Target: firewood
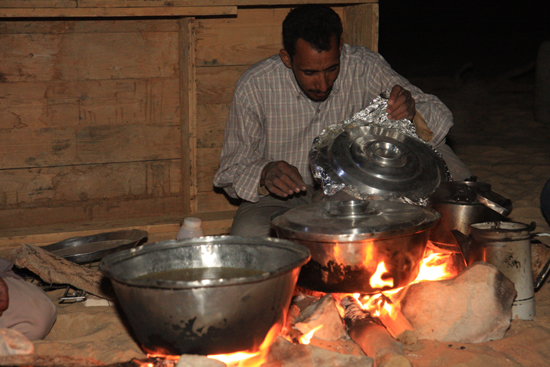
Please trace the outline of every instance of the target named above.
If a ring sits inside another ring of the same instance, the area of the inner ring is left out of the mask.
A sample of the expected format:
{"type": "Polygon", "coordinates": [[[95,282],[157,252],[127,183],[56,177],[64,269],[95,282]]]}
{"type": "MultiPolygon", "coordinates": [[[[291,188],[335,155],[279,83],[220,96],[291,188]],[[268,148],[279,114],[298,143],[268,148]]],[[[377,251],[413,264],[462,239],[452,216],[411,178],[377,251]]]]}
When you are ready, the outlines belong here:
{"type": "Polygon", "coordinates": [[[411,367],[411,364],[404,355],[404,351],[403,344],[395,340],[386,329],[377,319],[372,317],[368,311],[362,310],[355,300],[350,296],[342,298],[341,303],[345,310],[345,314],[344,318],[349,336],[356,343],[357,343],[366,354],[375,360],[375,367],[411,367]]]}
{"type": "Polygon", "coordinates": [[[108,292],[108,285],[104,284],[106,280],[99,271],[76,264],[33,245],[24,244],[15,249],[9,254],[8,259],[20,268],[25,268],[31,271],[39,277],[46,283],[55,284],[67,284],[102,298],[109,299],[114,299],[113,295],[108,292]]]}

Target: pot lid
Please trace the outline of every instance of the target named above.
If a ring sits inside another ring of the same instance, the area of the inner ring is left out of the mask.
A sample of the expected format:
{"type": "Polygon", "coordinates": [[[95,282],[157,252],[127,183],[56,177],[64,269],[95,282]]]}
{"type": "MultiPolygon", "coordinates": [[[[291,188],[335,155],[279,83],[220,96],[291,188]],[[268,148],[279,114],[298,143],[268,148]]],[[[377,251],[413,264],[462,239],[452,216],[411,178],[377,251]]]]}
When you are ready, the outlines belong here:
{"type": "Polygon", "coordinates": [[[415,205],[386,200],[351,200],[347,201],[324,201],[293,208],[282,214],[275,214],[271,219],[271,226],[279,233],[288,238],[295,239],[330,241],[357,241],[361,240],[402,236],[413,234],[433,227],[441,216],[438,212],[415,205]]]}
{"type": "Polygon", "coordinates": [[[386,111],[387,99],[379,96],[372,105],[354,115],[351,119],[327,128],[314,140],[310,153],[310,165],[314,176],[321,184],[326,195],[331,195],[343,189],[357,199],[384,199],[405,198],[416,203],[420,203],[435,191],[441,183],[449,180],[449,172],[441,155],[416,135],[414,124],[409,120],[388,120],[386,111]]]}

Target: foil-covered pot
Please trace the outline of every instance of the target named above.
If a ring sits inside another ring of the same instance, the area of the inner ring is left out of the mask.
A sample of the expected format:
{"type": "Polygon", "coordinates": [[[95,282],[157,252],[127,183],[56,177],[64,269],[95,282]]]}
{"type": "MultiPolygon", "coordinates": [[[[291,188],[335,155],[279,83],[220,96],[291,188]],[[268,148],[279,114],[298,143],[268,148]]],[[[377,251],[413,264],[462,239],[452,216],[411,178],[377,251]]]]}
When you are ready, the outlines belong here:
{"type": "Polygon", "coordinates": [[[431,146],[418,137],[414,124],[409,119],[393,120],[387,118],[387,93],[376,98],[371,105],[355,114],[352,118],[328,127],[314,140],[309,154],[310,166],[314,177],[320,184],[325,195],[331,196],[340,191],[344,191],[352,197],[360,200],[381,199],[392,199],[408,203],[426,205],[427,199],[441,183],[450,180],[450,175],[442,156],[431,146]]]}

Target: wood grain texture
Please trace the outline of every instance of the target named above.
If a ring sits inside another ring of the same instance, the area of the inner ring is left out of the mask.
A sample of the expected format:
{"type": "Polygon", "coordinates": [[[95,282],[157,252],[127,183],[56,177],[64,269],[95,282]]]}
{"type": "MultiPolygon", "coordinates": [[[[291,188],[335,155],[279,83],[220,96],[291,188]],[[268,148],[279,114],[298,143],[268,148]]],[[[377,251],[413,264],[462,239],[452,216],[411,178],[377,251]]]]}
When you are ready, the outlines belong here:
{"type": "Polygon", "coordinates": [[[197,104],[216,104],[231,103],[236,83],[239,78],[248,67],[249,66],[224,66],[220,67],[197,67],[197,104]]]}
{"type": "Polygon", "coordinates": [[[179,159],[181,155],[180,142],[173,137],[179,136],[179,126],[155,125],[104,125],[100,126],[85,126],[81,128],[66,128],[16,129],[3,134],[2,150],[0,156],[0,169],[40,167],[47,166],[56,166],[154,160],[179,159]]]}
{"type": "Polygon", "coordinates": [[[229,113],[230,105],[228,104],[206,104],[197,106],[197,148],[222,148],[226,121],[229,113]]]}
{"type": "Polygon", "coordinates": [[[0,127],[3,131],[26,130],[30,131],[37,128],[71,127],[157,123],[162,124],[175,124],[179,119],[179,78],[143,78],[141,79],[58,81],[4,83],[0,89],[0,127]]]}
{"type": "Polygon", "coordinates": [[[378,40],[379,18],[379,8],[377,3],[371,3],[369,4],[362,4],[345,7],[342,19],[344,27],[344,32],[343,36],[344,42],[351,44],[351,45],[364,46],[374,51],[378,51],[378,40]]]}
{"type": "Polygon", "coordinates": [[[152,78],[175,77],[179,58],[178,51],[178,34],[170,32],[129,32],[104,34],[96,33],[44,34],[7,34],[0,38],[0,59],[10,61],[0,63],[0,81],[5,82],[83,80],[96,80],[132,78],[152,78]]]}
{"type": "Polygon", "coordinates": [[[167,160],[165,161],[154,161],[72,166],[64,166],[40,168],[11,170],[0,170],[0,209],[47,205],[52,206],[63,206],[70,202],[84,206],[91,201],[106,201],[114,199],[132,199],[161,197],[178,195],[180,191],[180,181],[181,169],[179,160],[167,160]]]}

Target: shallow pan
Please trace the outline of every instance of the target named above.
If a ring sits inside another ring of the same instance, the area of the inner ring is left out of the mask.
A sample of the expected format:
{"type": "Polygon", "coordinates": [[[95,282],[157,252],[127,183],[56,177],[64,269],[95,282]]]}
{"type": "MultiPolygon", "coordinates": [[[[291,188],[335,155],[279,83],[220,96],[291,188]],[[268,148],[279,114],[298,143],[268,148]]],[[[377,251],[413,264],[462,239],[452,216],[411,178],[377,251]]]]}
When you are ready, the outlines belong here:
{"type": "Polygon", "coordinates": [[[73,262],[81,264],[100,260],[107,255],[122,250],[131,248],[143,243],[149,234],[142,230],[133,229],[131,230],[124,230],[112,232],[101,233],[89,236],[68,238],[68,239],[43,247],[43,249],[73,262]]]}

